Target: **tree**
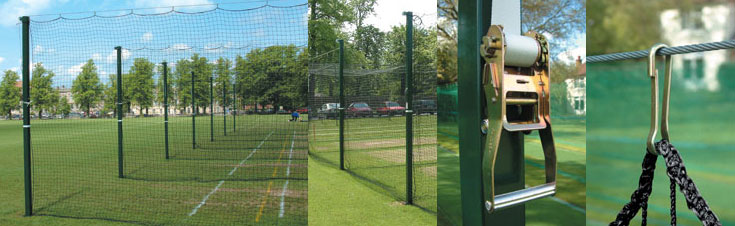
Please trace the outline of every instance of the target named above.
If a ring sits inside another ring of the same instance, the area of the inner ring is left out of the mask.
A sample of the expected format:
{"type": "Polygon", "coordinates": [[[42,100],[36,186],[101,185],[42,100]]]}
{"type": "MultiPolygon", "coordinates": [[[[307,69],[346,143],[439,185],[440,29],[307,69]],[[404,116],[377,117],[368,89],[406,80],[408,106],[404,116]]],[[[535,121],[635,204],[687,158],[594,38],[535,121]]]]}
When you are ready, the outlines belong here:
{"type": "Polygon", "coordinates": [[[439,21],[437,25],[438,36],[437,39],[437,79],[438,84],[446,84],[456,82],[457,76],[457,30],[456,23],[458,19],[458,15],[457,0],[439,0],[437,3],[438,15],[439,21]]]}
{"type": "Polygon", "coordinates": [[[232,99],[231,93],[232,89],[232,70],[231,72],[232,64],[232,60],[221,57],[217,61],[214,69],[215,77],[214,98],[217,103],[224,108],[228,105],[231,105],[232,99]]]}
{"type": "Polygon", "coordinates": [[[100,82],[97,72],[97,68],[91,58],[81,67],[82,71],[73,82],[72,89],[72,97],[77,105],[84,108],[86,115],[89,116],[91,107],[99,102],[102,96],[102,85],[100,82]]]}
{"type": "Polygon", "coordinates": [[[117,114],[116,110],[117,96],[116,75],[112,74],[110,76],[109,82],[110,81],[108,85],[105,85],[106,88],[104,89],[103,96],[103,111],[102,109],[103,114],[106,114],[110,112],[115,112],[113,113],[117,114]]]}
{"type": "Polygon", "coordinates": [[[52,87],[53,80],[52,80],[55,75],[52,71],[47,70],[43,67],[42,63],[38,63],[34,65],[30,87],[30,91],[31,107],[38,112],[39,119],[41,117],[44,110],[49,111],[54,109],[59,99],[59,95],[58,91],[52,87]]]}
{"type": "Polygon", "coordinates": [[[366,58],[370,60],[374,67],[377,67],[380,63],[380,55],[381,47],[380,43],[382,43],[384,35],[377,27],[370,25],[365,26],[364,21],[367,17],[374,14],[374,7],[377,0],[351,0],[348,5],[353,9],[355,30],[354,35],[354,42],[355,48],[364,54],[366,58]]]}
{"type": "Polygon", "coordinates": [[[182,59],[177,61],[175,70],[174,72],[175,82],[177,89],[179,101],[179,108],[183,110],[184,109],[191,106],[191,72],[194,71],[194,89],[196,105],[196,111],[199,112],[198,108],[202,108],[206,111],[209,106],[209,80],[213,73],[212,65],[209,64],[207,57],[200,57],[199,54],[194,54],[188,59],[182,59]]]}
{"type": "Polygon", "coordinates": [[[2,82],[0,82],[0,114],[4,114],[10,117],[12,116],[11,112],[16,109],[20,106],[21,96],[21,87],[15,86],[20,78],[16,72],[11,70],[6,70],[2,82]]]}
{"type": "Polygon", "coordinates": [[[348,5],[353,9],[354,17],[355,24],[357,29],[362,28],[365,19],[370,15],[374,14],[374,7],[377,0],[351,0],[348,5]]]}
{"type": "MultiPolygon", "coordinates": [[[[163,66],[159,64],[156,68],[157,73],[159,74],[158,79],[156,86],[156,102],[163,104],[164,100],[164,94],[163,71],[163,66]]],[[[171,72],[171,66],[167,66],[167,73],[168,93],[167,95],[169,104],[175,103],[176,97],[176,93],[172,84],[174,84],[174,76],[171,72]]]]}
{"type": "Polygon", "coordinates": [[[292,45],[287,46],[271,46],[264,49],[255,49],[248,53],[244,57],[238,56],[235,61],[235,73],[238,86],[238,94],[246,103],[267,104],[271,104],[275,107],[280,106],[290,109],[303,106],[306,102],[307,84],[306,78],[307,72],[306,56],[303,49],[292,45]]]}
{"type": "Polygon", "coordinates": [[[181,59],[176,62],[175,70],[173,74],[173,78],[174,84],[177,88],[178,106],[179,110],[183,112],[186,108],[191,106],[191,102],[192,98],[191,93],[191,62],[187,59],[181,59]]]}
{"type": "Polygon", "coordinates": [[[59,100],[56,109],[55,114],[68,115],[71,111],[71,106],[67,97],[66,96],[62,96],[59,100]]]}
{"type": "Polygon", "coordinates": [[[586,19],[586,26],[588,30],[587,51],[587,56],[609,53],[632,51],[650,48],[652,44],[657,43],[661,41],[661,23],[658,15],[662,8],[676,4],[676,8],[686,8],[692,5],[691,0],[679,1],[638,1],[626,0],[610,1],[592,0],[588,2],[590,14],[586,19]],[[642,9],[646,9],[644,13],[642,9]]]}
{"type": "MultiPolygon", "coordinates": [[[[314,57],[337,48],[336,39],[344,39],[347,37],[344,33],[340,31],[345,22],[353,20],[354,16],[352,8],[348,6],[346,0],[309,0],[310,11],[308,29],[309,30],[308,51],[310,56],[314,57]]],[[[336,59],[336,55],[331,55],[332,58],[336,59]]]]}
{"type": "Polygon", "coordinates": [[[153,105],[153,98],[154,82],[153,78],[154,70],[154,64],[145,58],[136,58],[129,71],[129,75],[128,94],[131,102],[138,106],[140,110],[139,114],[143,115],[143,109],[146,109],[146,115],[147,113],[147,109],[153,105]]]}
{"type": "Polygon", "coordinates": [[[586,27],[586,0],[525,0],[521,3],[522,10],[521,28],[522,33],[533,31],[553,37],[549,39],[550,49],[550,54],[553,60],[560,53],[567,49],[567,44],[574,35],[580,33],[584,34],[586,27]]]}
{"type": "Polygon", "coordinates": [[[377,27],[370,25],[362,27],[358,27],[355,32],[355,47],[358,51],[363,53],[366,59],[371,63],[373,68],[377,68],[381,63],[381,55],[384,49],[383,44],[385,40],[385,33],[381,32],[377,27]]]}
{"type": "Polygon", "coordinates": [[[210,79],[213,75],[213,68],[206,57],[201,57],[197,54],[194,54],[191,58],[191,69],[195,74],[195,86],[196,106],[203,109],[205,113],[210,105],[210,79]]]}

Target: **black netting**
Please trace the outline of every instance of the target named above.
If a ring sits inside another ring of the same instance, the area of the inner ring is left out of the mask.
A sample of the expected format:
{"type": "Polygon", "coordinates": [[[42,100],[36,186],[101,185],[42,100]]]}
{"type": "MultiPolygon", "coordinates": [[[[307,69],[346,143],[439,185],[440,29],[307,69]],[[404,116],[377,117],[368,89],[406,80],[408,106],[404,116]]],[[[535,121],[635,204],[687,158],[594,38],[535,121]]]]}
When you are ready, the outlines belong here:
{"type": "Polygon", "coordinates": [[[261,2],[214,6],[178,7],[160,12],[155,9],[104,15],[65,15],[55,19],[31,17],[32,82],[31,88],[33,119],[32,142],[33,196],[34,214],[79,218],[90,218],[146,224],[238,224],[303,225],[307,223],[307,123],[300,119],[292,120],[292,113],[306,107],[307,83],[306,43],[307,35],[307,5],[265,5],[261,2]],[[118,87],[116,46],[120,46],[122,133],[118,133],[117,107],[118,87]],[[118,136],[122,135],[122,158],[119,154],[118,136]]]}
{"type": "MultiPolygon", "coordinates": [[[[349,172],[365,181],[367,185],[396,198],[399,201],[408,201],[406,189],[407,183],[407,150],[406,141],[407,125],[405,113],[407,102],[405,91],[407,83],[405,65],[364,65],[346,64],[344,68],[344,92],[345,100],[344,139],[344,167],[349,172]]],[[[413,71],[414,78],[413,125],[413,168],[412,193],[414,204],[431,212],[436,212],[436,112],[436,69],[430,64],[415,64],[413,71]]],[[[339,58],[322,56],[310,63],[310,108],[312,112],[310,120],[310,153],[312,157],[325,161],[336,167],[340,166],[339,107],[339,58]]]]}

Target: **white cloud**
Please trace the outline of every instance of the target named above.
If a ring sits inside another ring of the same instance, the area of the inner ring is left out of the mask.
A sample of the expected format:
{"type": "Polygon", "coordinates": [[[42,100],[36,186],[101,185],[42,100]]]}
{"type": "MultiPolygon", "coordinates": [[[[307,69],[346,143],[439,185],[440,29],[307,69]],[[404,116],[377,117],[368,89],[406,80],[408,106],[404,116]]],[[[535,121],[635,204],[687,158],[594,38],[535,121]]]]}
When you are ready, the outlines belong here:
{"type": "Polygon", "coordinates": [[[17,73],[19,73],[19,69],[21,68],[18,67],[11,67],[13,68],[8,69],[17,73]]]}
{"type": "Polygon", "coordinates": [[[1,63],[6,59],[4,57],[0,57],[0,63],[1,63]]]}
{"type": "Polygon", "coordinates": [[[585,62],[586,52],[586,47],[580,47],[576,48],[570,49],[561,53],[557,55],[557,58],[561,61],[565,63],[574,63],[579,56],[581,58],[583,62],[585,62]]]}
{"type": "MultiPolygon", "coordinates": [[[[212,1],[206,0],[135,0],[133,4],[136,8],[164,7],[177,6],[193,5],[214,4],[212,1]]],[[[183,10],[190,11],[188,10],[195,11],[200,11],[210,9],[214,6],[205,6],[203,7],[187,7],[183,10]]],[[[162,8],[153,10],[158,13],[165,12],[169,11],[171,9],[162,8]]]]}
{"type": "Polygon", "coordinates": [[[94,53],[91,58],[94,62],[102,62],[103,58],[101,55],[102,54],[96,53],[94,53]]]}
{"type": "Polygon", "coordinates": [[[77,65],[71,66],[71,67],[67,69],[67,73],[72,75],[76,75],[80,73],[81,73],[82,69],[81,69],[84,64],[85,64],[84,62],[77,65]]]}
{"type": "MultiPolygon", "coordinates": [[[[50,0],[8,0],[0,5],[0,25],[7,26],[13,26],[20,22],[18,18],[22,16],[37,14],[46,9],[50,7],[53,3],[58,1],[50,0]]],[[[59,1],[58,2],[64,3],[67,1],[59,1]]]]}
{"type": "MultiPolygon", "coordinates": [[[[117,59],[117,54],[116,50],[113,50],[106,58],[107,63],[116,63],[117,59]]],[[[122,60],[126,60],[130,58],[131,56],[131,55],[130,51],[126,49],[122,49],[121,55],[122,59],[122,60]]]]}
{"type": "Polygon", "coordinates": [[[175,50],[187,50],[192,48],[186,44],[178,43],[171,46],[171,48],[175,50]]]}
{"type": "Polygon", "coordinates": [[[573,40],[566,45],[559,47],[567,50],[562,52],[557,55],[557,59],[565,63],[574,63],[578,57],[581,58],[582,62],[586,62],[586,36],[583,34],[578,34],[573,40]]]}
{"type": "Polygon", "coordinates": [[[150,42],[153,38],[153,34],[151,32],[147,32],[143,34],[142,38],[141,38],[143,42],[150,42]]]}
{"type": "Polygon", "coordinates": [[[414,15],[420,17],[421,19],[414,18],[414,26],[418,26],[420,22],[422,26],[436,26],[437,22],[436,7],[436,3],[428,2],[425,0],[404,0],[400,1],[392,0],[377,0],[375,8],[375,15],[366,18],[365,23],[376,26],[378,28],[382,31],[389,31],[391,26],[395,26],[405,24],[406,19],[402,13],[405,11],[412,11],[414,15]]]}

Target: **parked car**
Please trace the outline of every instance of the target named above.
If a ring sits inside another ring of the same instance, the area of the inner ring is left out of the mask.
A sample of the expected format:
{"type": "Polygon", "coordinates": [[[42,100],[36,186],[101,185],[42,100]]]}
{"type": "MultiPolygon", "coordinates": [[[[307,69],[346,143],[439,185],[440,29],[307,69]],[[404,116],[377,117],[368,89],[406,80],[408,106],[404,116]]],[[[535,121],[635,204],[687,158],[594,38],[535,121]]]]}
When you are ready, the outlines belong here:
{"type": "Polygon", "coordinates": [[[277,111],[276,114],[290,114],[290,112],[283,109],[281,109],[277,111]]]}
{"type": "Polygon", "coordinates": [[[405,111],[405,107],[401,106],[396,102],[390,101],[386,101],[384,102],[383,102],[381,107],[377,109],[378,114],[381,115],[387,115],[391,116],[396,115],[402,115],[405,111]]]}
{"type": "Polygon", "coordinates": [[[297,111],[295,112],[298,112],[300,114],[308,114],[309,110],[308,108],[300,108],[295,110],[297,111]]]}
{"type": "Polygon", "coordinates": [[[267,109],[262,109],[260,110],[260,114],[274,114],[275,112],[275,110],[271,108],[267,109]]]}
{"type": "Polygon", "coordinates": [[[321,107],[317,112],[320,118],[330,119],[331,118],[335,118],[335,120],[338,116],[338,113],[339,103],[326,103],[321,106],[321,107]]]}
{"type": "Polygon", "coordinates": [[[367,103],[363,102],[356,102],[351,104],[350,104],[347,110],[346,114],[347,114],[353,117],[364,117],[371,116],[373,113],[372,109],[371,109],[367,103]]]}
{"type": "Polygon", "coordinates": [[[417,100],[414,104],[414,112],[416,112],[416,114],[422,114],[426,113],[431,114],[436,114],[437,110],[437,106],[435,100],[417,100]]]}
{"type": "Polygon", "coordinates": [[[82,118],[82,114],[78,113],[75,113],[73,112],[69,114],[68,117],[68,118],[77,119],[82,118]]]}

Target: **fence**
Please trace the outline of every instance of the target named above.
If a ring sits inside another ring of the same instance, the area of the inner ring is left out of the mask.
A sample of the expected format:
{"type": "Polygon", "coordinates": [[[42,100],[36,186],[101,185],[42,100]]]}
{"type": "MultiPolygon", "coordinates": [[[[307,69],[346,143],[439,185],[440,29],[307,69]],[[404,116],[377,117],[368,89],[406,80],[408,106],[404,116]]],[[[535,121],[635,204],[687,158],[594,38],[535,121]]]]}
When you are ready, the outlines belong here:
{"type": "Polygon", "coordinates": [[[24,82],[24,116],[26,187],[26,214],[98,219],[143,224],[256,224],[292,225],[307,223],[307,123],[292,119],[291,112],[306,106],[306,79],[305,57],[307,4],[277,6],[260,3],[239,3],[120,12],[97,13],[82,16],[64,15],[51,19],[40,16],[23,18],[24,82]],[[30,112],[40,116],[31,121],[30,112]]]}
{"type": "Polygon", "coordinates": [[[341,56],[342,49],[328,53],[333,55],[312,60],[309,67],[310,77],[310,139],[310,155],[315,159],[322,160],[342,169],[367,182],[366,184],[405,203],[412,204],[431,212],[436,212],[436,69],[432,62],[415,62],[410,56],[412,39],[411,33],[407,32],[409,38],[406,42],[409,52],[405,54],[412,60],[405,65],[352,64],[345,62],[341,56]]]}

